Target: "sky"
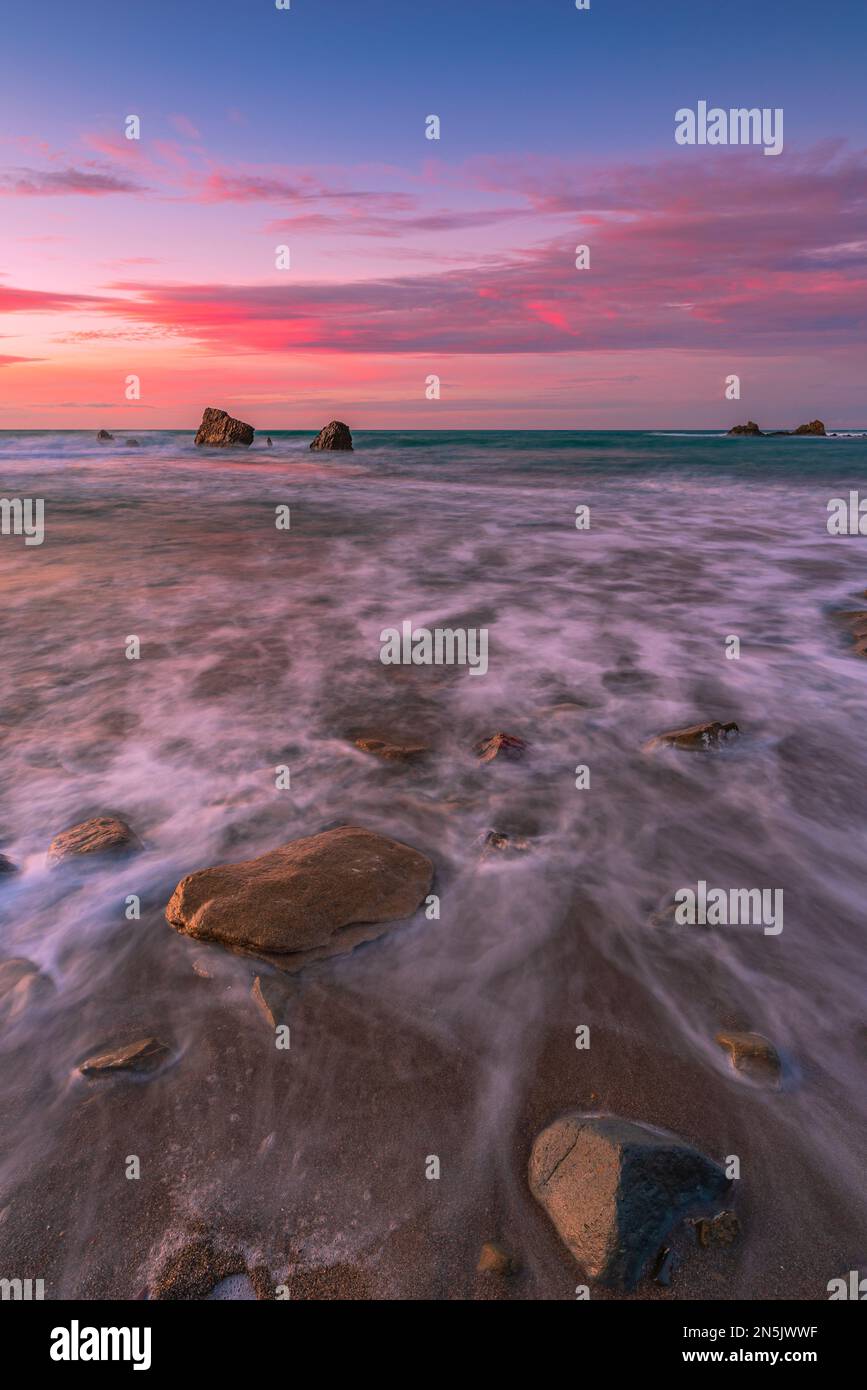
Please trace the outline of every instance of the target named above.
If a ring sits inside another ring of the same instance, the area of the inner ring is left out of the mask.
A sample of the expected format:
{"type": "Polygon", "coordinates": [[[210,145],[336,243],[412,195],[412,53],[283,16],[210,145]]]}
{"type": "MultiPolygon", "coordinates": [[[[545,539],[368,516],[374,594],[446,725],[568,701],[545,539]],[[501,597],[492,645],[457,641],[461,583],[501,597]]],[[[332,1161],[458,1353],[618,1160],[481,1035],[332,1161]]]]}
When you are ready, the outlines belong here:
{"type": "Polygon", "coordinates": [[[591,0],[587,10],[567,0],[300,0],[278,10],[275,0],[148,0],[147,6],[98,0],[19,6],[3,0],[4,81],[0,93],[0,428],[195,428],[206,405],[220,406],[263,429],[316,429],[335,416],[359,428],[721,428],[751,418],[772,429],[819,416],[836,428],[867,426],[867,105],[863,99],[867,9],[862,0],[591,0]],[[675,112],[698,105],[783,110],[784,149],[774,157],[757,145],[678,145],[675,112]],[[740,378],[740,399],[725,398],[730,375],[740,378]],[[125,137],[130,115],[140,118],[140,139],[125,137]],[[576,268],[576,247],[589,246],[589,266],[576,268]],[[439,140],[427,139],[430,115],[439,117],[439,140]],[[127,399],[129,377],[138,378],[139,398],[127,399]]]}

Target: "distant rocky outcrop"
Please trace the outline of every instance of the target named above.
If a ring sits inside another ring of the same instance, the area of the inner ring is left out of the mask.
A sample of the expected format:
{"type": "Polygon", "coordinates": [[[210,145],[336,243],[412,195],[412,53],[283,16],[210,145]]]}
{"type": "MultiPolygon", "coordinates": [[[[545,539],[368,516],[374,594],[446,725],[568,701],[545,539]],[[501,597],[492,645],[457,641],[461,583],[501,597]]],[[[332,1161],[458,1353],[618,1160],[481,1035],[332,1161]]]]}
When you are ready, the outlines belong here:
{"type": "Polygon", "coordinates": [[[322,429],[310,445],[311,450],[353,450],[353,444],[350,429],[345,423],[333,420],[322,429]]]}
{"type": "Polygon", "coordinates": [[[135,438],[129,438],[125,440],[126,447],[140,447],[140,441],[135,438]]]}
{"type": "Polygon", "coordinates": [[[558,1119],[536,1137],[529,1160],[530,1191],[548,1214],[563,1242],[591,1279],[624,1292],[633,1288],[658,1254],[662,1242],[684,1217],[716,1206],[731,1184],[720,1166],[677,1136],[611,1115],[588,1115],[574,1112],[558,1119]]]}
{"type": "Polygon", "coordinates": [[[203,869],[181,880],[166,909],[167,922],[181,933],[263,959],[290,973],[312,960],[348,950],[383,933],[389,923],[413,916],[432,885],[433,867],[425,855],[406,845],[366,829],[344,826],[291,842],[252,860],[203,869]]]}
{"type": "Polygon", "coordinates": [[[809,436],[826,436],[826,430],[823,421],[816,419],[793,430],[762,431],[754,421],[749,421],[743,425],[738,425],[728,430],[728,436],[753,436],[776,437],[809,436]]]}
{"type": "Polygon", "coordinates": [[[100,429],[96,435],[97,440],[102,442],[113,441],[114,437],[111,433],[104,429],[100,429]]]}
{"type": "Polygon", "coordinates": [[[204,411],[201,423],[195,437],[195,445],[213,447],[248,447],[252,444],[255,432],[253,426],[232,417],[224,410],[208,407],[204,411]]]}
{"type": "Polygon", "coordinates": [[[808,423],[798,426],[792,433],[796,435],[826,436],[826,430],[823,421],[816,419],[808,423]]]}
{"type": "Polygon", "coordinates": [[[48,861],[55,863],[70,859],[120,853],[140,847],[140,842],[130,827],[123,821],[115,817],[95,817],[75,825],[62,832],[53,839],[48,849],[48,861]]]}
{"type": "Polygon", "coordinates": [[[754,421],[749,421],[745,424],[735,426],[728,430],[728,435],[733,436],[749,435],[754,436],[759,436],[764,433],[754,421]]]}

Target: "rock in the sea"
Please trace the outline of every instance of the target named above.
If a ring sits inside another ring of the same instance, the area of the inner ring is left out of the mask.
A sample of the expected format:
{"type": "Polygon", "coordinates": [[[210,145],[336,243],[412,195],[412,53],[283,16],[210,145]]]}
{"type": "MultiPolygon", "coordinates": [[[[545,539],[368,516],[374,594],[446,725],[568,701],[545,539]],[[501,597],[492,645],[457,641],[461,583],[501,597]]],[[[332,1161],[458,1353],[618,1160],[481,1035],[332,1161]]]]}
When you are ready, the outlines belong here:
{"type": "Polygon", "coordinates": [[[251,988],[251,997],[272,1029],[289,1022],[290,992],[283,978],[267,975],[256,975],[251,988]]]}
{"type": "Polygon", "coordinates": [[[481,835],[477,842],[480,846],[482,857],[487,858],[498,855],[510,855],[523,853],[532,849],[530,840],[493,829],[491,829],[481,835]]]}
{"type": "Polygon", "coordinates": [[[497,732],[488,738],[480,741],[476,744],[475,751],[479,761],[487,763],[499,757],[506,759],[518,759],[522,757],[527,745],[521,738],[504,732],[497,732]]]}
{"type": "Polygon", "coordinates": [[[719,1212],[714,1218],[700,1218],[695,1223],[695,1230],[699,1245],[705,1248],[714,1247],[726,1247],[731,1245],[738,1239],[740,1231],[740,1223],[736,1213],[730,1210],[719,1212]]]}
{"type": "Polygon", "coordinates": [[[816,419],[808,423],[799,426],[791,433],[798,435],[825,436],[826,432],[824,423],[820,419],[816,419]]]}
{"type": "Polygon", "coordinates": [[[8,958],[0,962],[0,1015],[6,1023],[12,1021],[33,1004],[44,1000],[54,992],[55,986],[50,977],[42,972],[35,963],[25,958],[8,958]]]}
{"type": "Polygon", "coordinates": [[[649,740],[643,745],[642,751],[649,752],[668,746],[691,750],[717,749],[739,734],[739,726],[733,721],[723,723],[716,721],[708,721],[683,728],[660,733],[649,740]]]}
{"type": "Polygon", "coordinates": [[[111,433],[104,429],[100,429],[96,435],[97,440],[102,442],[113,441],[114,437],[111,433]]]}
{"type": "Polygon", "coordinates": [[[717,1204],[730,1185],[721,1167],[678,1137],[611,1115],[587,1115],[575,1111],[558,1119],[536,1138],[529,1160],[529,1189],[549,1215],[562,1240],[589,1277],[624,1292],[633,1288],[656,1256],[666,1236],[680,1220],[697,1209],[717,1204]]]}
{"type": "Polygon", "coordinates": [[[114,817],[96,817],[73,826],[57,835],[51,842],[48,852],[49,861],[55,863],[68,859],[127,852],[140,847],[140,842],[130,827],[123,821],[114,817]]]}
{"type": "Polygon", "coordinates": [[[253,442],[255,430],[253,426],[232,417],[224,410],[208,407],[204,411],[201,423],[195,437],[195,446],[221,447],[248,446],[253,442]]]}
{"type": "Polygon", "coordinates": [[[126,447],[140,447],[140,443],[137,439],[133,438],[129,438],[125,440],[126,447]]]}
{"type": "Polygon", "coordinates": [[[182,879],[165,910],[168,922],[179,932],[266,960],[286,971],[296,970],[311,960],[347,950],[384,932],[389,923],[413,916],[430,889],[434,867],[426,856],[406,845],[366,829],[344,826],[291,842],[252,860],[203,869],[182,879]]]}
{"type": "Polygon", "coordinates": [[[333,420],[322,429],[310,445],[311,450],[352,450],[353,446],[351,433],[349,428],[344,422],[333,420]]]}
{"type": "Polygon", "coordinates": [[[753,1080],[767,1085],[778,1086],[781,1078],[782,1066],[778,1052],[771,1041],[759,1033],[747,1031],[722,1031],[716,1034],[716,1042],[729,1052],[732,1065],[735,1069],[753,1080]]]}
{"type": "Polygon", "coordinates": [[[750,420],[746,424],[733,426],[728,432],[728,436],[740,436],[744,435],[755,436],[759,436],[763,434],[757,423],[750,420]]]}
{"type": "Polygon", "coordinates": [[[155,1037],[147,1037],[93,1056],[81,1063],[79,1069],[86,1076],[98,1076],[120,1071],[131,1071],[139,1073],[149,1073],[157,1069],[169,1055],[170,1050],[168,1046],[155,1037]]]}
{"type": "Polygon", "coordinates": [[[356,747],[363,751],[374,755],[386,761],[415,762],[424,758],[430,750],[427,745],[420,743],[401,743],[366,737],[357,737],[354,742],[356,747]]]}
{"type": "Polygon", "coordinates": [[[4,854],[0,853],[0,876],[15,874],[18,870],[17,866],[4,854]]]}
{"type": "Polygon", "coordinates": [[[837,615],[848,627],[853,637],[856,655],[867,656],[867,611],[859,610],[860,611],[843,612],[837,615]]]}
{"type": "Polygon", "coordinates": [[[518,1264],[503,1248],[500,1244],[494,1241],[487,1241],[482,1245],[477,1265],[477,1272],[481,1274],[507,1276],[517,1272],[518,1264]]]}

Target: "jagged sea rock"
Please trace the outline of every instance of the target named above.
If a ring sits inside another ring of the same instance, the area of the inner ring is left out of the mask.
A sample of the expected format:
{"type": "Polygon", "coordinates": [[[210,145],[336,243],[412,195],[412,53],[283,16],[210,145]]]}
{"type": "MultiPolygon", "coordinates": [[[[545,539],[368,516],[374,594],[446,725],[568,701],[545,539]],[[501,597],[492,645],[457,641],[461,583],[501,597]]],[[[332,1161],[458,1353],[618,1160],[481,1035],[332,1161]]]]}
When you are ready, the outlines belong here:
{"type": "Polygon", "coordinates": [[[104,429],[100,429],[96,436],[97,440],[103,442],[113,441],[114,437],[110,432],[104,429]]]}
{"type": "Polygon", "coordinates": [[[755,421],[750,420],[746,424],[733,426],[727,432],[729,436],[761,436],[763,432],[755,421]]]}
{"type": "Polygon", "coordinates": [[[352,450],[353,446],[351,433],[349,427],[344,423],[333,419],[329,424],[324,427],[310,444],[310,450],[352,450]]]}
{"type": "Polygon", "coordinates": [[[156,1037],[151,1036],[95,1054],[81,1063],[79,1069],[85,1076],[100,1076],[120,1071],[130,1071],[138,1073],[149,1073],[157,1069],[170,1054],[170,1048],[156,1037]]]}
{"type": "Polygon", "coordinates": [[[195,437],[195,446],[222,447],[248,447],[253,442],[255,430],[253,426],[232,417],[224,410],[209,407],[204,410],[202,420],[195,437]]]}
{"type": "Polygon", "coordinates": [[[718,1203],[730,1186],[722,1167],[678,1137],[613,1115],[590,1115],[574,1112],[561,1117],[536,1137],[530,1156],[529,1181],[531,1192],[547,1213],[563,1241],[590,1278],[623,1292],[633,1289],[657,1255],[665,1238],[684,1217],[718,1203]]]}
{"type": "Polygon", "coordinates": [[[823,421],[816,419],[808,423],[798,426],[792,433],[796,435],[826,436],[826,430],[823,421]]]}
{"type": "Polygon", "coordinates": [[[76,824],[57,835],[49,845],[48,860],[52,863],[58,863],[64,860],[128,852],[141,847],[138,838],[128,824],[117,817],[94,817],[76,824]]]}
{"type": "Polygon", "coordinates": [[[411,917],[428,894],[434,870],[430,860],[416,849],[374,832],[349,825],[290,842],[252,860],[203,869],[182,879],[165,910],[168,923],[181,933],[265,960],[290,973],[315,959],[345,951],[384,933],[390,923],[411,917]]]}
{"type": "Polygon", "coordinates": [[[656,751],[663,747],[674,747],[693,751],[697,750],[718,749],[739,734],[739,726],[733,721],[722,723],[718,721],[707,721],[675,730],[663,732],[649,739],[643,746],[642,751],[647,753],[656,751]]]}
{"type": "Polygon", "coordinates": [[[527,746],[525,741],[519,737],[499,731],[489,737],[478,742],[475,748],[476,755],[480,762],[488,763],[498,758],[509,760],[516,760],[521,758],[527,746]]]}

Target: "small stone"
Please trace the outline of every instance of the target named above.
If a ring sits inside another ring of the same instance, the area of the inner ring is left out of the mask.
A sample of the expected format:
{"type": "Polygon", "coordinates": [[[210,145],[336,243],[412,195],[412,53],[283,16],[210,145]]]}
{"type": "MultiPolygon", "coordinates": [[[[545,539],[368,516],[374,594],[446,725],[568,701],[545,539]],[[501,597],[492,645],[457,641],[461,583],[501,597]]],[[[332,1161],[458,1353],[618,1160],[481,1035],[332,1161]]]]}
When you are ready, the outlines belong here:
{"type": "Polygon", "coordinates": [[[653,737],[644,744],[642,751],[646,753],[653,752],[662,747],[674,747],[693,751],[700,750],[718,749],[739,734],[739,726],[733,721],[722,723],[718,721],[708,721],[683,728],[664,732],[653,737]]]}
{"type": "Polygon", "coordinates": [[[352,437],[349,427],[341,421],[333,420],[323,428],[309,446],[311,450],[324,451],[351,451],[353,447],[352,437]]]}
{"type": "Polygon", "coordinates": [[[136,835],[124,821],[114,817],[96,817],[72,826],[55,837],[49,846],[48,855],[49,862],[56,863],[71,858],[122,853],[141,847],[136,835]]]}
{"type": "Polygon", "coordinates": [[[475,751],[480,762],[488,763],[499,757],[511,760],[521,759],[527,746],[525,741],[519,737],[504,732],[498,731],[488,738],[480,741],[476,744],[475,751]]]}
{"type": "Polygon", "coordinates": [[[722,1031],[716,1034],[716,1042],[722,1047],[728,1050],[734,1068],[756,1081],[779,1086],[782,1070],[780,1058],[772,1042],[761,1034],[748,1031],[722,1031]]]}
{"type": "Polygon", "coordinates": [[[391,742],[376,738],[360,737],[354,740],[355,746],[364,752],[369,753],[387,761],[410,762],[417,762],[424,758],[430,751],[428,746],[423,744],[391,742]]]}
{"type": "Polygon", "coordinates": [[[527,852],[531,847],[531,843],[528,839],[517,837],[492,829],[488,831],[481,837],[482,858],[487,858],[499,854],[510,855],[527,852]]]}
{"type": "Polygon", "coordinates": [[[148,1073],[157,1069],[169,1054],[170,1048],[155,1037],[149,1037],[93,1056],[80,1064],[79,1070],[85,1075],[100,1075],[120,1071],[130,1071],[142,1073],[148,1073]]]}
{"type": "Polygon", "coordinates": [[[477,1266],[477,1273],[491,1275],[508,1276],[517,1272],[517,1262],[495,1241],[487,1241],[482,1245],[477,1266]]]}
{"type": "Polygon", "coordinates": [[[731,1245],[737,1240],[740,1233],[740,1222],[734,1211],[726,1210],[711,1218],[701,1218],[695,1221],[695,1228],[699,1245],[705,1248],[714,1247],[727,1247],[731,1245]]]}
{"type": "Polygon", "coordinates": [[[290,993],[284,980],[277,977],[266,975],[256,975],[251,988],[251,996],[272,1029],[289,1023],[290,993]]]}

